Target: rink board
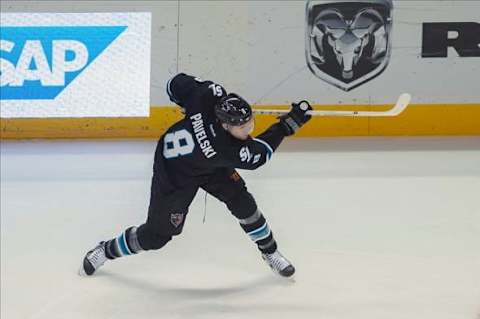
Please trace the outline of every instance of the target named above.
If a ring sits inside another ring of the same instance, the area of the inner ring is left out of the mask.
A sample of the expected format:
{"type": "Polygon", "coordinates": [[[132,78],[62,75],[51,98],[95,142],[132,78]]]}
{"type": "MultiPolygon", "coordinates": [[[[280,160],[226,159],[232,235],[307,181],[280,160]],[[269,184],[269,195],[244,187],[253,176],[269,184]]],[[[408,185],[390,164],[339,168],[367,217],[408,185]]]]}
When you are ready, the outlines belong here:
{"type": "MultiPolygon", "coordinates": [[[[412,95],[412,104],[402,115],[392,118],[315,118],[299,132],[298,136],[436,135],[480,135],[480,92],[479,88],[480,60],[480,1],[426,1],[348,0],[353,8],[358,8],[356,16],[383,26],[376,29],[374,49],[364,46],[358,48],[365,51],[384,52],[375,58],[379,66],[363,69],[355,65],[352,82],[340,77],[341,71],[329,55],[332,48],[322,44],[327,68],[314,63],[313,58],[321,54],[311,42],[311,35],[320,36],[314,22],[323,23],[319,14],[328,10],[341,10],[341,0],[311,0],[307,1],[9,1],[2,1],[2,13],[29,12],[33,13],[76,12],[91,13],[93,18],[101,12],[151,12],[150,93],[139,96],[142,101],[149,99],[150,115],[133,115],[129,118],[120,117],[129,112],[114,100],[107,100],[95,105],[95,111],[106,115],[72,112],[71,116],[58,110],[52,110],[57,116],[39,120],[36,104],[32,104],[32,113],[5,106],[8,101],[2,99],[1,139],[41,138],[156,138],[181,116],[171,103],[165,91],[166,82],[178,72],[185,72],[223,85],[227,91],[237,93],[258,107],[288,107],[289,103],[305,99],[315,105],[317,109],[337,109],[372,110],[389,108],[400,94],[406,92],[412,95]],[[375,10],[375,14],[361,15],[365,3],[375,10]],[[104,118],[122,110],[122,115],[104,118]]],[[[83,74],[91,72],[112,91],[122,85],[139,84],[116,76],[99,77],[107,74],[89,66],[83,74]]],[[[275,121],[273,116],[257,116],[257,133],[275,121]]],[[[100,95],[84,90],[85,101],[96,100],[100,95]]],[[[146,62],[133,51],[128,51],[129,60],[146,62]]],[[[104,54],[117,53],[114,40],[104,54]]],[[[79,77],[67,88],[74,90],[79,77]]],[[[100,54],[95,62],[100,62],[107,57],[100,54]]],[[[63,102],[61,108],[71,107],[63,102]]],[[[365,53],[364,58],[373,58],[369,54],[365,53]]],[[[139,73],[147,76],[147,71],[139,73]]],[[[123,70],[121,65],[115,69],[123,70]]]]}
{"type": "MultiPolygon", "coordinates": [[[[319,136],[368,136],[463,135],[480,135],[480,104],[448,105],[414,105],[409,106],[400,116],[386,118],[320,117],[314,118],[298,132],[296,136],[314,137],[319,136]]],[[[182,115],[177,108],[165,107],[152,107],[148,118],[113,118],[53,119],[1,119],[1,139],[69,138],[157,138],[172,124],[180,119],[182,115]]],[[[274,116],[264,115],[257,115],[256,120],[256,128],[254,134],[260,133],[270,125],[276,121],[274,116]]],[[[321,109],[366,110],[385,110],[391,106],[350,106],[322,106],[321,109]]],[[[287,108],[287,106],[270,105],[264,107],[273,108],[287,108]]]]}

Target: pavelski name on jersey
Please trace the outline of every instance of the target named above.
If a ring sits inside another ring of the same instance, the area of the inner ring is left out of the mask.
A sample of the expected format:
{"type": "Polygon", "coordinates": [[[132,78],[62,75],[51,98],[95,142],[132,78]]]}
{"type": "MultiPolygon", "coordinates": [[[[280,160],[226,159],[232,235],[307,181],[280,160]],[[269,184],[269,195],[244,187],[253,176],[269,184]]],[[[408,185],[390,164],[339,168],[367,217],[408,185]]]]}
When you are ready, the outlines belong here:
{"type": "Polygon", "coordinates": [[[191,118],[194,134],[200,147],[206,158],[211,158],[217,154],[213,148],[210,141],[208,139],[207,135],[205,131],[204,121],[203,121],[201,113],[197,113],[189,117],[191,118]]]}

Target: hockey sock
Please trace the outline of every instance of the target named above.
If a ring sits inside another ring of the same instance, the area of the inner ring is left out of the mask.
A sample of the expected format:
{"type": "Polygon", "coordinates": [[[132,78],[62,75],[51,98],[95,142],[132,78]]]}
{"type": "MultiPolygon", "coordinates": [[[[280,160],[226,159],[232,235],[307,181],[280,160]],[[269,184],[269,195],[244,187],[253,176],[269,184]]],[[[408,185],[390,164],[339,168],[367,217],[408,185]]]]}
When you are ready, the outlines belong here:
{"type": "Polygon", "coordinates": [[[106,257],[109,259],[113,259],[129,255],[136,254],[142,250],[137,237],[137,227],[131,227],[127,229],[118,237],[105,242],[105,247],[106,257]]]}
{"type": "Polygon", "coordinates": [[[261,212],[257,209],[253,215],[247,218],[243,219],[239,219],[240,225],[244,231],[245,231],[252,241],[256,243],[258,247],[261,252],[269,254],[275,252],[277,248],[277,245],[269,226],[261,212]]]}

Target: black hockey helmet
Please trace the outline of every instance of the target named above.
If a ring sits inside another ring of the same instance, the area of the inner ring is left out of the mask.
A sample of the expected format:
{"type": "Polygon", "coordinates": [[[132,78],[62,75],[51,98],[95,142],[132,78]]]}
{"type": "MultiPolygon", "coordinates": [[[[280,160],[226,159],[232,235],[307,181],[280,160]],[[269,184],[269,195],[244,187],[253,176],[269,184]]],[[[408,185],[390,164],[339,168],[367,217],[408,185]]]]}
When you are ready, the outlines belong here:
{"type": "Polygon", "coordinates": [[[215,113],[220,122],[224,123],[229,125],[236,126],[242,125],[249,121],[252,117],[252,109],[249,103],[235,93],[230,93],[222,98],[215,106],[215,113]]]}

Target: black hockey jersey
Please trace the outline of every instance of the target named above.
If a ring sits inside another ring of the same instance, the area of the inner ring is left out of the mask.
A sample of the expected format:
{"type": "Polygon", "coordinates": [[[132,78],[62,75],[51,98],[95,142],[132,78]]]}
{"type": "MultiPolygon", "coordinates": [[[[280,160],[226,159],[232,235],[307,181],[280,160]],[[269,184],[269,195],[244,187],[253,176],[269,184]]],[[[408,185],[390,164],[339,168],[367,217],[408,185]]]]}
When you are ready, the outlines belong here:
{"type": "Polygon", "coordinates": [[[167,83],[167,92],[171,100],[183,108],[186,116],[169,128],[159,141],[156,149],[154,171],[169,180],[174,186],[179,187],[195,184],[200,185],[208,180],[208,178],[217,168],[226,167],[252,170],[258,168],[269,160],[285,136],[284,130],[280,123],[273,124],[270,128],[256,138],[249,138],[244,141],[235,138],[224,129],[216,117],[214,111],[214,105],[227,94],[223,87],[211,81],[205,81],[180,72],[167,83]]]}

